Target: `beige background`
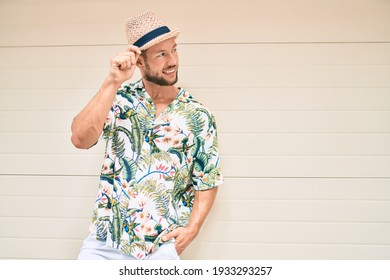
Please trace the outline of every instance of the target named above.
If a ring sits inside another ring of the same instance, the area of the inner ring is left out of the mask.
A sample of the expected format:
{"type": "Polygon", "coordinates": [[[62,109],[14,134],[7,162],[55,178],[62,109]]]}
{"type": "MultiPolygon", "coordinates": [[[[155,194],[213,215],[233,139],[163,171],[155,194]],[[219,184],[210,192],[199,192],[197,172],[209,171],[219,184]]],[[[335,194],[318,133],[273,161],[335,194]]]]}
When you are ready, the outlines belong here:
{"type": "Polygon", "coordinates": [[[78,151],[70,144],[70,125],[73,117],[97,91],[108,70],[110,56],[126,47],[123,23],[127,17],[150,9],[156,12],[172,27],[178,27],[182,32],[179,42],[181,61],[179,85],[188,89],[214,112],[217,119],[225,180],[213,209],[197,239],[183,255],[183,259],[390,259],[390,0],[298,0],[184,1],[24,0],[0,0],[0,259],[74,259],[87,232],[98,183],[98,177],[103,155],[103,144],[88,151],[78,151]]]}

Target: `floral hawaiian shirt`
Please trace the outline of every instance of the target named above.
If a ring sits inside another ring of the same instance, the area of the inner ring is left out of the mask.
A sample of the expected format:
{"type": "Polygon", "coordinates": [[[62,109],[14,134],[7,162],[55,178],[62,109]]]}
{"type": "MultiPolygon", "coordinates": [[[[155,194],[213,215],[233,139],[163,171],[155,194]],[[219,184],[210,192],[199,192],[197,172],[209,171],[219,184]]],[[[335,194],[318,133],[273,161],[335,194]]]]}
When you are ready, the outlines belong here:
{"type": "Polygon", "coordinates": [[[186,91],[181,88],[178,95],[159,116],[155,119],[155,108],[151,98],[146,91],[141,80],[136,83],[124,85],[119,89],[105,124],[102,137],[106,140],[106,150],[101,172],[99,189],[92,220],[91,232],[96,234],[97,239],[103,241],[107,244],[139,259],[144,259],[162,244],[161,237],[168,232],[180,226],[184,226],[188,223],[194,199],[194,192],[198,190],[206,190],[222,184],[222,176],[220,172],[216,124],[212,114],[186,91]]]}

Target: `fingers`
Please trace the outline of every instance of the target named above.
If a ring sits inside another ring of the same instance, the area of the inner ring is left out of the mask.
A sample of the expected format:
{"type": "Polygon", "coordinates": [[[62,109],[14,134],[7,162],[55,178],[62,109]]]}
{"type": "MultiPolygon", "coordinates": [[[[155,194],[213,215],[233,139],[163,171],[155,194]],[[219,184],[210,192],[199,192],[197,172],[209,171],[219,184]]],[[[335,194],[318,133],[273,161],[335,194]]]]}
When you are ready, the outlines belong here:
{"type": "Polygon", "coordinates": [[[127,52],[118,53],[118,54],[112,58],[112,63],[113,67],[118,68],[121,70],[125,70],[130,68],[136,64],[135,55],[134,53],[128,52],[127,52]]]}
{"type": "Polygon", "coordinates": [[[127,48],[127,51],[134,54],[134,63],[136,63],[138,59],[142,52],[141,51],[139,48],[133,45],[129,45],[127,48]]]}
{"type": "Polygon", "coordinates": [[[176,244],[175,242],[175,249],[178,255],[180,256],[184,250],[185,249],[181,247],[183,246],[178,246],[177,242],[176,244]]]}
{"type": "Polygon", "coordinates": [[[174,245],[177,253],[178,253],[179,256],[189,244],[191,241],[191,239],[187,239],[185,233],[184,228],[180,227],[166,234],[166,235],[162,237],[162,241],[165,242],[166,242],[174,238],[175,238],[175,242],[174,245]]]}
{"type": "Polygon", "coordinates": [[[170,232],[162,237],[162,241],[165,242],[173,238],[175,238],[179,235],[179,231],[180,230],[176,229],[174,230],[171,232],[170,232]]]}
{"type": "Polygon", "coordinates": [[[126,70],[131,68],[135,66],[139,56],[140,56],[141,52],[138,47],[131,45],[127,47],[126,51],[118,53],[112,58],[112,65],[114,68],[118,68],[120,70],[126,70]]]}
{"type": "Polygon", "coordinates": [[[129,52],[131,52],[136,53],[140,55],[141,54],[141,50],[136,46],[132,45],[128,45],[126,50],[129,52]]]}

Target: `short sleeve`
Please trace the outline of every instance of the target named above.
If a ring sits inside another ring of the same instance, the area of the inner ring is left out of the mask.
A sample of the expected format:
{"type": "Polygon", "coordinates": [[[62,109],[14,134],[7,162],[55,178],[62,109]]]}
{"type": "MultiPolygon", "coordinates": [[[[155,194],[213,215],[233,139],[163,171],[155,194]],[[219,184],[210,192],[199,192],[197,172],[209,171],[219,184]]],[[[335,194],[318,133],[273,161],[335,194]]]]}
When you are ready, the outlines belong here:
{"type": "Polygon", "coordinates": [[[193,158],[192,181],[195,190],[207,190],[218,186],[223,183],[223,177],[220,168],[220,159],[218,143],[217,130],[215,119],[213,115],[207,111],[203,111],[202,116],[204,116],[203,120],[204,124],[202,131],[194,137],[194,148],[192,152],[193,158]]]}

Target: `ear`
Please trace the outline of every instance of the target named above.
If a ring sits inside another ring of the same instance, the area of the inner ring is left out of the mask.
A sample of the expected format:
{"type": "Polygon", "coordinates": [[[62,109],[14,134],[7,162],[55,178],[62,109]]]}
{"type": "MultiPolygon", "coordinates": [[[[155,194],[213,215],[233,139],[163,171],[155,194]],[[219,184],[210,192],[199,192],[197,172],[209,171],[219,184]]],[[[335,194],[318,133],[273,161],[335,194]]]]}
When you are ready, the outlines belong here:
{"type": "Polygon", "coordinates": [[[140,55],[137,60],[136,64],[138,68],[140,68],[144,67],[145,63],[144,57],[141,55],[140,55]]]}
{"type": "Polygon", "coordinates": [[[145,67],[146,61],[145,61],[147,57],[146,51],[148,50],[143,50],[142,52],[141,50],[141,55],[139,55],[136,65],[140,68],[145,67]]]}

